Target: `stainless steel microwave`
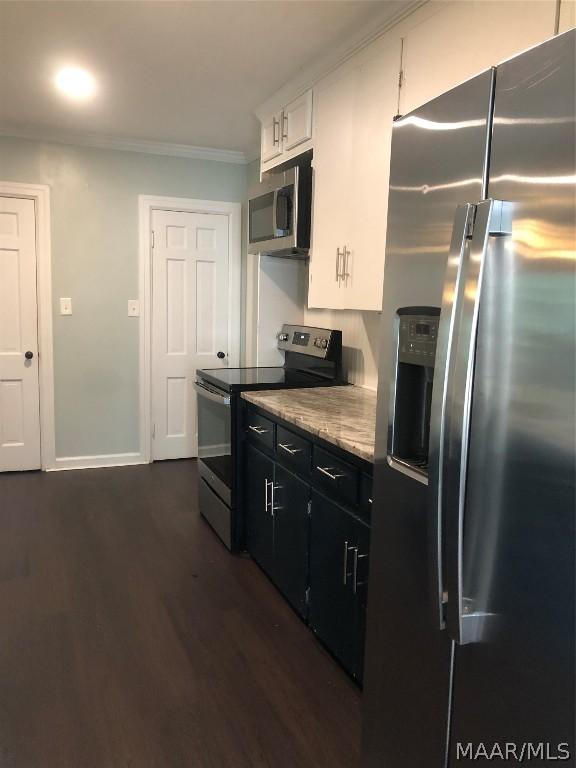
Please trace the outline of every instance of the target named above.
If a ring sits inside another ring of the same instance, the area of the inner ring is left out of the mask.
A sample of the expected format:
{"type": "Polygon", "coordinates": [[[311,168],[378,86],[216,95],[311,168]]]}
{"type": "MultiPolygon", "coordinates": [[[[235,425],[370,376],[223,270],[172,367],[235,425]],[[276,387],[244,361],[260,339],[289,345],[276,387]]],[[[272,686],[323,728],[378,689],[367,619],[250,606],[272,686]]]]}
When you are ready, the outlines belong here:
{"type": "Polygon", "coordinates": [[[267,174],[260,194],[250,199],[248,209],[248,252],[294,258],[307,258],[309,254],[310,238],[312,190],[312,170],[310,161],[308,157],[307,161],[279,173],[267,174]]]}

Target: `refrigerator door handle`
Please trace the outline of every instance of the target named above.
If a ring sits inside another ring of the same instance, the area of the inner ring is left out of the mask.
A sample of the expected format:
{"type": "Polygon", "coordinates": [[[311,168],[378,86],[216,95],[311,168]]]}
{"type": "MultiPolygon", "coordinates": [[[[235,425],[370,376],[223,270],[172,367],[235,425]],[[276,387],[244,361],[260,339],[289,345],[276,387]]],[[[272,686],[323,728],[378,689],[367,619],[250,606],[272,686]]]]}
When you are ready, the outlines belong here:
{"type": "Polygon", "coordinates": [[[430,426],[429,455],[429,543],[430,582],[432,596],[431,601],[434,622],[441,629],[445,629],[445,610],[446,596],[444,585],[443,543],[442,539],[443,517],[442,496],[443,492],[444,454],[446,427],[446,407],[448,383],[453,367],[453,349],[455,345],[454,333],[461,306],[463,275],[466,271],[471,237],[476,209],[474,205],[466,204],[457,206],[455,215],[445,277],[436,351],[430,426]]]}
{"type": "Polygon", "coordinates": [[[458,644],[477,642],[482,634],[482,626],[487,614],[476,612],[473,597],[464,595],[464,522],[466,499],[466,487],[478,320],[481,303],[484,266],[492,238],[511,234],[512,204],[490,199],[476,205],[472,236],[467,256],[462,262],[459,289],[459,309],[455,317],[445,396],[445,417],[442,452],[441,504],[445,530],[445,545],[447,601],[446,623],[449,635],[458,644]]]}

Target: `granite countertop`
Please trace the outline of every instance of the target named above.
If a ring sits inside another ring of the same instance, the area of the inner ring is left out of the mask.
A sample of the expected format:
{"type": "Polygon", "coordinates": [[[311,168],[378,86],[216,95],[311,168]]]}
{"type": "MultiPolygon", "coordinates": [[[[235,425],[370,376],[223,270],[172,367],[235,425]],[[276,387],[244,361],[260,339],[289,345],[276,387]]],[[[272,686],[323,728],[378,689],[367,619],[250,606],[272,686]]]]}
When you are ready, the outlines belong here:
{"type": "Polygon", "coordinates": [[[285,390],[242,392],[242,397],[247,401],[290,423],[366,460],[373,462],[374,458],[376,415],[376,393],[356,386],[337,386],[285,390]]]}

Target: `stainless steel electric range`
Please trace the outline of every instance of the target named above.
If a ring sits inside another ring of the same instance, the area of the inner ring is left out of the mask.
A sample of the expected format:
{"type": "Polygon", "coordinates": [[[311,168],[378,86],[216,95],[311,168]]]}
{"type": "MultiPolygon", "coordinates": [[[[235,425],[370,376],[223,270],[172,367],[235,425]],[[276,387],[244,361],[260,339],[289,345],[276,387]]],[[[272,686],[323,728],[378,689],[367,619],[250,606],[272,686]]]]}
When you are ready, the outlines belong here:
{"type": "Polygon", "coordinates": [[[244,517],[242,509],[242,453],[241,392],[246,391],[327,386],[343,384],[341,367],[342,357],[342,331],[302,326],[284,325],[278,337],[278,349],[284,352],[285,362],[283,367],[234,368],[197,370],[195,387],[198,395],[199,503],[200,512],[230,550],[239,551],[244,548],[244,517]]]}

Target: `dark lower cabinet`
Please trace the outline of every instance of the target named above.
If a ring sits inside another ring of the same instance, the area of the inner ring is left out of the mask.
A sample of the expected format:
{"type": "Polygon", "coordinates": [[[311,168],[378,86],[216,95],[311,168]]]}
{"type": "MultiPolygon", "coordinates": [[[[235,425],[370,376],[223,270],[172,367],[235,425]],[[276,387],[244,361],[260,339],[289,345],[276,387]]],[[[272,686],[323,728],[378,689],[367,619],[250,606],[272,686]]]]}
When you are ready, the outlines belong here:
{"type": "Polygon", "coordinates": [[[246,449],[246,504],[247,548],[252,556],[269,575],[273,577],[274,563],[274,523],[271,511],[271,488],[274,478],[274,462],[249,444],[246,449]]]}
{"type": "Polygon", "coordinates": [[[362,681],[363,664],[369,534],[368,526],[349,512],[320,494],[312,491],[310,530],[310,570],[309,623],[313,630],[353,676],[362,681]]]}
{"type": "Polygon", "coordinates": [[[308,585],[309,515],[309,486],[290,472],[276,463],[275,468],[275,489],[274,496],[275,580],[277,585],[300,615],[305,617],[307,613],[306,592],[308,585]]]}
{"type": "Polygon", "coordinates": [[[355,644],[353,664],[353,674],[359,681],[363,680],[365,638],[368,585],[370,534],[370,527],[361,521],[356,519],[354,528],[355,532],[354,545],[356,550],[353,561],[353,567],[356,571],[353,583],[355,634],[355,644]]]}
{"type": "Polygon", "coordinates": [[[246,469],[248,478],[246,503],[247,513],[247,547],[250,554],[267,573],[297,611],[305,618],[307,610],[306,593],[308,584],[309,504],[309,486],[294,475],[274,462],[252,446],[247,446],[246,469]]]}
{"type": "Polygon", "coordinates": [[[347,512],[318,493],[313,492],[310,525],[310,588],[309,621],[311,628],[350,672],[353,665],[354,627],[354,614],[352,593],[348,586],[351,576],[353,538],[352,519],[347,512]]]}
{"type": "MultiPolygon", "coordinates": [[[[352,676],[362,683],[366,614],[370,528],[358,515],[369,519],[366,513],[371,492],[370,478],[366,475],[365,494],[357,493],[358,483],[350,481],[347,493],[339,494],[327,481],[316,488],[315,464],[307,441],[269,420],[282,442],[282,447],[272,457],[264,453],[269,447],[254,447],[252,434],[245,446],[246,495],[245,499],[247,549],[295,609],[308,623],[317,636],[352,676]],[[296,462],[288,450],[306,452],[306,460],[296,462]]],[[[334,456],[313,444],[312,451],[318,465],[337,478],[344,475],[344,468],[352,478],[355,467],[341,458],[336,466],[334,456]]]]}

